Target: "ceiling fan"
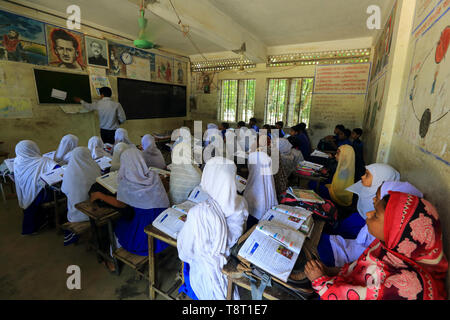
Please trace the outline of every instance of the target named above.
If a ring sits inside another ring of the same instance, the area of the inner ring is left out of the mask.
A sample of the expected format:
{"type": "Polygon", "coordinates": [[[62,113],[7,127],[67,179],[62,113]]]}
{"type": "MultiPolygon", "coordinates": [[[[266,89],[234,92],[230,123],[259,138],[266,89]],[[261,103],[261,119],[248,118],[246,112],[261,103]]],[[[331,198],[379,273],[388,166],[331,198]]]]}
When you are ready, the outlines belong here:
{"type": "MultiPolygon", "coordinates": [[[[162,46],[158,45],[147,39],[146,33],[146,29],[148,21],[145,17],[145,12],[146,0],[142,0],[140,6],[140,16],[138,19],[138,24],[140,29],[138,37],[138,39],[134,40],[134,44],[137,48],[144,49],[156,49],[161,47],[162,46]]],[[[152,1],[155,2],[154,0],[152,1]]]]}

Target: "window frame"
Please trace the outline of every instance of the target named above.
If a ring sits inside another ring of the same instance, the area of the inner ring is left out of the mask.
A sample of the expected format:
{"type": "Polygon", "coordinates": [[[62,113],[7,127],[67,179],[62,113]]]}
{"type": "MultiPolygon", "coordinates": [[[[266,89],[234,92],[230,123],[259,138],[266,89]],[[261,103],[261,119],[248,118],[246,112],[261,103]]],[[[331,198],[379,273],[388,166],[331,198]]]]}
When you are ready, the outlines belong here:
{"type": "Polygon", "coordinates": [[[219,88],[220,86],[219,100],[218,102],[219,106],[218,110],[219,108],[218,120],[220,121],[237,123],[239,121],[245,121],[245,119],[240,120],[239,118],[241,113],[242,109],[240,105],[240,95],[241,85],[240,87],[241,82],[246,81],[254,81],[254,96],[253,115],[254,117],[254,113],[256,104],[256,79],[254,78],[244,78],[242,79],[219,79],[220,83],[219,88]],[[222,103],[223,93],[223,82],[225,82],[226,81],[237,81],[236,102],[235,115],[234,120],[225,120],[224,116],[224,112],[222,103]]]}

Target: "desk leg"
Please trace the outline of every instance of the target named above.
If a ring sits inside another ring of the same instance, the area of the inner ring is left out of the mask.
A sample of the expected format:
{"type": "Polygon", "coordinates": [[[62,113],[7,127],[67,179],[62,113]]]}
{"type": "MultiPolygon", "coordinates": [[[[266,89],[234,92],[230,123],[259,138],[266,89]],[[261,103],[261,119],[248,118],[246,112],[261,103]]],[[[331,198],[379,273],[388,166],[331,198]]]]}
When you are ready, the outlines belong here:
{"type": "Polygon", "coordinates": [[[3,183],[1,181],[0,184],[0,191],[2,195],[3,202],[6,202],[6,199],[3,187],[3,183]]]}
{"type": "Polygon", "coordinates": [[[91,229],[96,242],[95,245],[96,247],[97,259],[100,264],[103,260],[102,257],[99,253],[99,252],[101,249],[101,241],[98,229],[96,223],[94,219],[90,218],[91,229]]]}
{"type": "MultiPolygon", "coordinates": [[[[112,222],[109,218],[107,223],[108,225],[108,233],[110,240],[111,245],[112,247],[112,251],[113,253],[117,250],[115,238],[114,236],[112,222]]],[[[115,274],[118,275],[120,274],[118,263],[117,259],[112,254],[112,258],[115,268],[115,274]]]]}
{"type": "Polygon", "coordinates": [[[154,254],[153,237],[149,235],[148,236],[148,240],[149,260],[149,297],[151,300],[155,300],[155,292],[154,288],[155,284],[155,259],[154,254]]]}
{"type": "Polygon", "coordinates": [[[233,294],[233,283],[232,278],[228,276],[227,279],[228,277],[227,293],[227,300],[232,300],[233,294]]]}
{"type": "Polygon", "coordinates": [[[58,207],[57,194],[58,194],[56,190],[53,190],[54,202],[54,208],[55,220],[55,224],[56,232],[59,233],[60,233],[60,225],[59,212],[58,207]]]}

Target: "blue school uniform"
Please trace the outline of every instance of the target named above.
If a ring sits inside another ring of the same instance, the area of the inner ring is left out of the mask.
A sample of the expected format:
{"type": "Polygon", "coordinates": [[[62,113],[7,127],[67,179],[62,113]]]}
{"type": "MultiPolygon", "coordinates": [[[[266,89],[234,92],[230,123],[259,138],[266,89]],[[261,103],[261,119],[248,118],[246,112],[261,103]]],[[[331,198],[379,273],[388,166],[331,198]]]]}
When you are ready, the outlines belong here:
{"type": "Polygon", "coordinates": [[[255,125],[251,127],[258,133],[259,131],[259,127],[255,125]]]}
{"type": "Polygon", "coordinates": [[[190,275],[189,277],[190,270],[190,266],[189,264],[185,262],[184,265],[183,272],[184,278],[184,282],[182,286],[181,285],[178,292],[181,293],[183,292],[184,293],[189,297],[194,300],[199,300],[192,288],[190,284],[190,275]]]}
{"type": "Polygon", "coordinates": [[[359,181],[361,177],[365,174],[365,164],[363,154],[363,143],[361,140],[357,139],[355,140],[354,140],[352,145],[355,152],[355,182],[359,181]]]}
{"type": "Polygon", "coordinates": [[[348,139],[344,139],[346,140],[338,140],[337,142],[337,146],[339,147],[343,145],[348,145],[352,146],[352,144],[350,140],[348,139]]]}
{"type": "MultiPolygon", "coordinates": [[[[115,233],[121,246],[128,251],[134,254],[142,256],[148,256],[148,239],[147,235],[144,231],[144,228],[152,223],[160,213],[168,208],[157,208],[147,209],[133,208],[135,213],[133,219],[129,220],[123,217],[116,222],[115,233]]],[[[168,244],[159,240],[155,240],[154,245],[154,252],[158,253],[168,247],[168,244]]]]}
{"type": "Polygon", "coordinates": [[[31,234],[38,231],[44,224],[46,220],[45,212],[43,212],[43,209],[39,206],[43,203],[49,202],[53,200],[53,193],[49,192],[44,188],[39,193],[31,204],[25,209],[23,209],[24,217],[23,215],[22,231],[22,235],[26,235],[31,234]]]}

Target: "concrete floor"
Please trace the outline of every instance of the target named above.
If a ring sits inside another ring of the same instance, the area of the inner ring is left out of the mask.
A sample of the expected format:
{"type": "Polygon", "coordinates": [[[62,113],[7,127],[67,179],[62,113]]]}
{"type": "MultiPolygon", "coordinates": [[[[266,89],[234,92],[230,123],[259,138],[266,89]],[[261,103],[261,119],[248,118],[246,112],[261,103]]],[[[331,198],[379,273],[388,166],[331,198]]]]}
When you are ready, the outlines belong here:
{"type": "MultiPolygon", "coordinates": [[[[21,227],[23,214],[17,203],[17,199],[9,196],[7,202],[0,202],[0,299],[43,299],[72,300],[84,299],[129,300],[148,299],[148,280],[135,280],[135,274],[130,267],[123,266],[119,276],[110,273],[103,264],[98,263],[95,252],[86,250],[86,237],[81,238],[78,245],[63,246],[63,234],[57,234],[55,229],[45,229],[35,236],[21,236],[21,227]],[[71,275],[66,273],[67,267],[71,265],[78,265],[81,270],[81,290],[69,290],[66,285],[67,278],[71,275]]],[[[157,278],[164,291],[170,288],[180,267],[176,248],[171,247],[158,255],[157,262],[159,266],[157,273],[157,278]]],[[[156,299],[163,299],[160,295],[156,299]]]]}

